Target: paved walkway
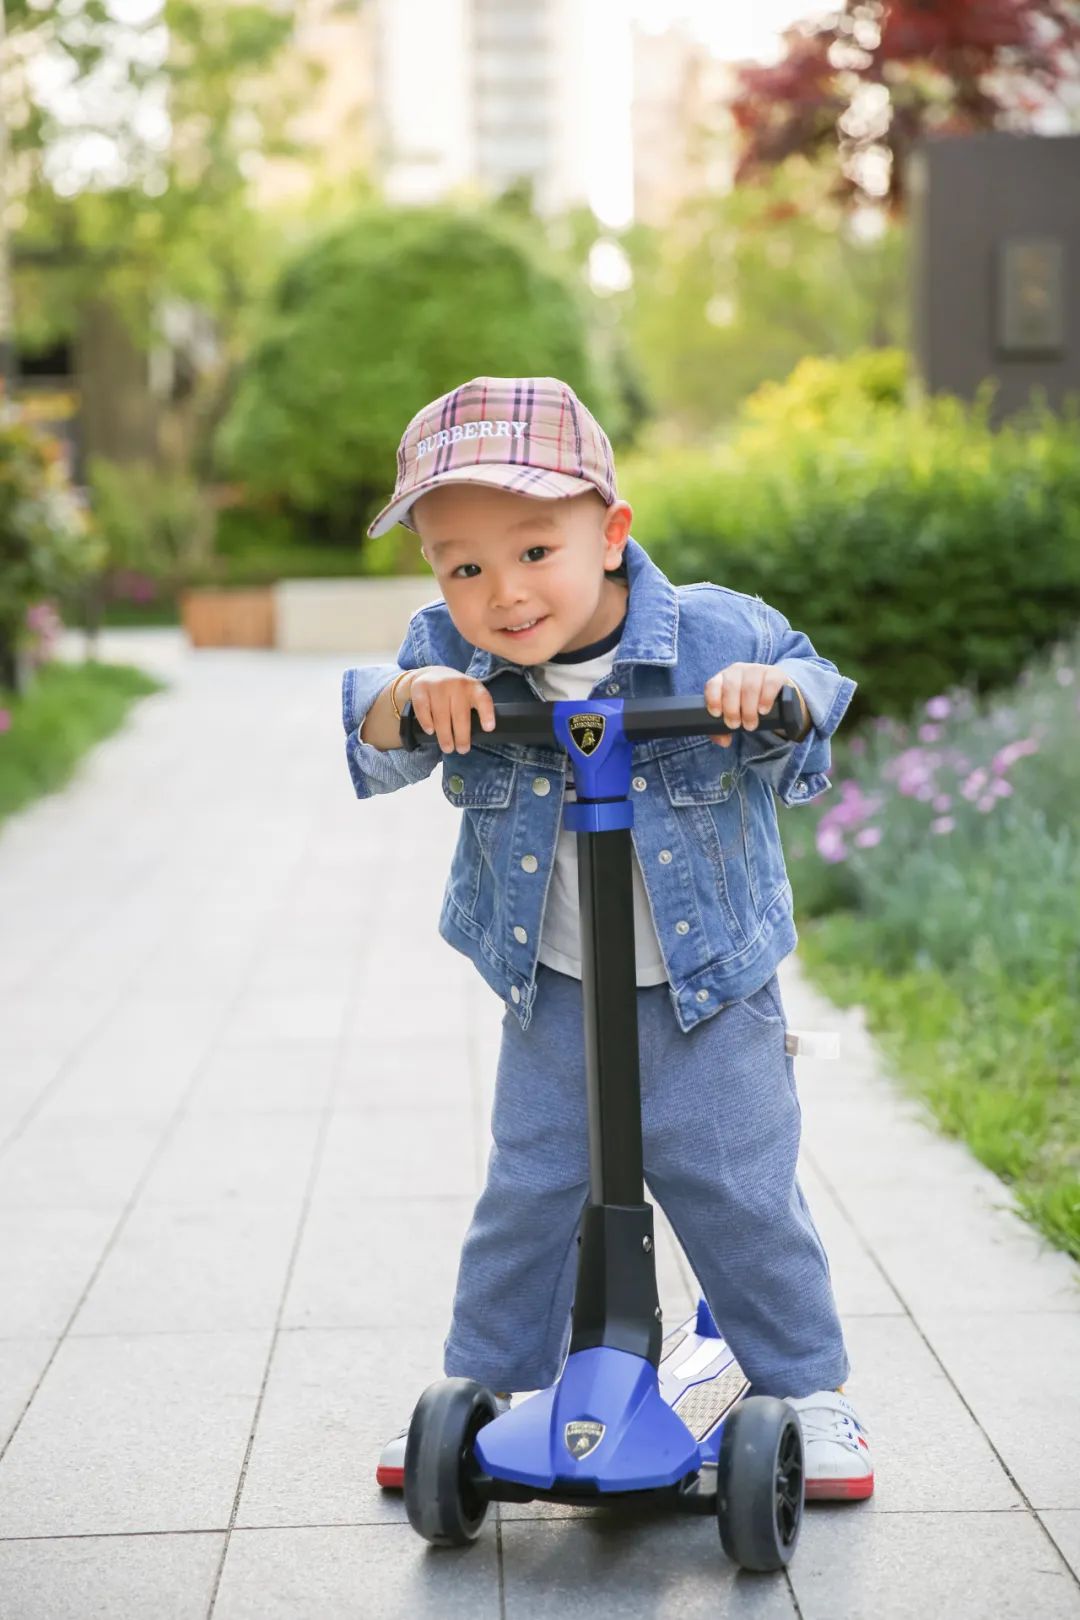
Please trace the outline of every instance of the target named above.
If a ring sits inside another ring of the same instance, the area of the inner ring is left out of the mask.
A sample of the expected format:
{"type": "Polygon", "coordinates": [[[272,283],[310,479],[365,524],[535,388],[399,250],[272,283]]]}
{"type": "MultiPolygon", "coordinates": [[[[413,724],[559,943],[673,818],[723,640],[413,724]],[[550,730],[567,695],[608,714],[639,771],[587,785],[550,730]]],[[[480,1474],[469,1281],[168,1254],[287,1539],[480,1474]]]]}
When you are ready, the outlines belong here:
{"type": "MultiPolygon", "coordinates": [[[[850,1386],[875,1438],[879,1486],[870,1504],[811,1509],[790,1578],[741,1576],[725,1560],[710,1520],[525,1507],[493,1512],[478,1544],[463,1554],[433,1554],[371,1483],[376,1450],[438,1368],[457,1251],[480,1180],[500,1004],[434,932],[455,817],[433,784],[360,806],[344,771],[337,691],[340,661],[235,653],[182,655],[168,634],[147,643],[175,681],[88,761],[75,784],[0,833],[0,1609],[7,1620],[352,1620],[753,1616],[832,1620],[1080,1617],[1080,1294],[1077,1271],[1008,1213],[1005,1189],[958,1146],[935,1137],[883,1079],[857,1017],[831,1009],[786,965],[785,988],[794,1027],[839,1029],[840,1062],[801,1061],[807,1192],[829,1248],[855,1370],[850,1386]]],[[[667,1321],[694,1297],[686,1266],[667,1233],[659,1249],[667,1321]]]]}

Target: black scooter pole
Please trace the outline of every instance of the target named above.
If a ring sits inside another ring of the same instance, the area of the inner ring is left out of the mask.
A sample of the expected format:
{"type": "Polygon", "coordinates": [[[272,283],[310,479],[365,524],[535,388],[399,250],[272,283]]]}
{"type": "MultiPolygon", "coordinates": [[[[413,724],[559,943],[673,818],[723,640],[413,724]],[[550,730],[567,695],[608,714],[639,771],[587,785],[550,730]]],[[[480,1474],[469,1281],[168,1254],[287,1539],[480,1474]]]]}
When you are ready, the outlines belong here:
{"type": "MultiPolygon", "coordinates": [[[[659,1365],[663,1322],[656,1285],[652,1205],[645,1202],[642,1140],[632,876],[633,845],[629,824],[577,832],[582,959],[582,989],[589,1133],[590,1197],[584,1212],[569,1354],[600,1346],[627,1351],[659,1365]]],[[[604,718],[588,712],[597,709],[616,710],[625,740],[726,735],[732,729],[708,711],[702,698],[680,696],[613,703],[586,699],[579,704],[534,702],[495,705],[496,728],[485,732],[474,715],[472,735],[476,741],[508,740],[539,746],[560,746],[555,724],[556,711],[582,710],[581,719],[598,720],[602,736],[604,718]]],[[[760,718],[759,726],[791,740],[802,728],[802,710],[794,688],[785,687],[771,710],[760,718]]],[[[427,739],[408,704],[402,714],[402,746],[414,749],[427,739]]],[[[615,803],[615,795],[589,799],[578,785],[577,805],[604,807],[615,803]]],[[[629,748],[625,748],[625,780],[617,782],[623,803],[629,795],[629,748]]]]}

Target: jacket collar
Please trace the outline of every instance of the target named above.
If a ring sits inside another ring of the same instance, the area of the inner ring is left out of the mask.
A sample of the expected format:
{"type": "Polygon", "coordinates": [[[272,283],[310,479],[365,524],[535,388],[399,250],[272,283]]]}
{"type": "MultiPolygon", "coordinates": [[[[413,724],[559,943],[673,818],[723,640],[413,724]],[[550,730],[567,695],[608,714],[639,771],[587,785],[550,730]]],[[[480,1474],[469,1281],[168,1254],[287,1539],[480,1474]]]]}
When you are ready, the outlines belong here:
{"type": "MultiPolygon", "coordinates": [[[[615,666],[638,664],[673,666],[677,660],[677,640],[679,609],[676,590],[639,544],[630,537],[625,552],[629,582],[627,618],[624,632],[616,652],[615,666]]],[[[483,649],[475,649],[466,674],[482,682],[504,669],[522,670],[529,667],[515,664],[483,649]]]]}

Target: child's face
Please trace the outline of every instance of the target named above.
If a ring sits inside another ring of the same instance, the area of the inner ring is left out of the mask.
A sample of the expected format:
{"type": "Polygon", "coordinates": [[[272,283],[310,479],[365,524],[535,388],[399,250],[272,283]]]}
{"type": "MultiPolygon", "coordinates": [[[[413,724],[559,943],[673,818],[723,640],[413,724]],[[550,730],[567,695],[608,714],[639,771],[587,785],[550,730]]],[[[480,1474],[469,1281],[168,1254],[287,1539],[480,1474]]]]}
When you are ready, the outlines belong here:
{"type": "Polygon", "coordinates": [[[608,577],[621,561],[633,514],[623,501],[607,507],[598,493],[551,501],[484,486],[444,485],[423,496],[413,508],[413,520],[421,536],[423,553],[432,567],[456,628],[469,643],[517,664],[534,665],[602,638],[619,624],[626,607],[625,587],[608,577]]]}

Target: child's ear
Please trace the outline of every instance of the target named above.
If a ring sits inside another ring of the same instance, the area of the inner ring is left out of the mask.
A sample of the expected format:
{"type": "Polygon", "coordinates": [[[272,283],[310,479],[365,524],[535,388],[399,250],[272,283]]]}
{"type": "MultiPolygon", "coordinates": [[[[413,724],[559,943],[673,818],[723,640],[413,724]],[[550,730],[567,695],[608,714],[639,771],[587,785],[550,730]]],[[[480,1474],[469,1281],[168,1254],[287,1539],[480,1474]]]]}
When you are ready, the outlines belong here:
{"type": "Polygon", "coordinates": [[[632,521],[632,508],[624,501],[616,501],[607,509],[603,527],[606,549],[604,563],[605,569],[614,569],[621,563],[632,521]]]}

